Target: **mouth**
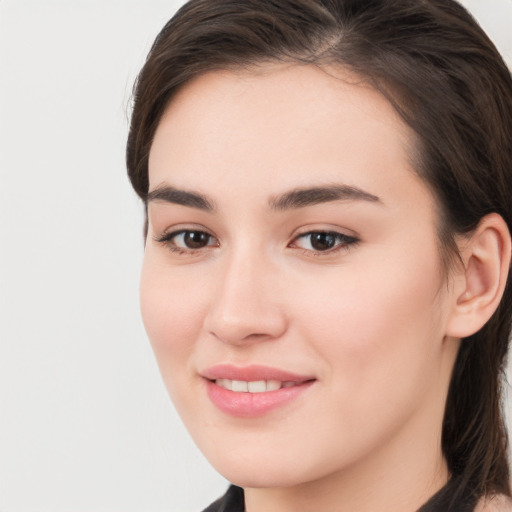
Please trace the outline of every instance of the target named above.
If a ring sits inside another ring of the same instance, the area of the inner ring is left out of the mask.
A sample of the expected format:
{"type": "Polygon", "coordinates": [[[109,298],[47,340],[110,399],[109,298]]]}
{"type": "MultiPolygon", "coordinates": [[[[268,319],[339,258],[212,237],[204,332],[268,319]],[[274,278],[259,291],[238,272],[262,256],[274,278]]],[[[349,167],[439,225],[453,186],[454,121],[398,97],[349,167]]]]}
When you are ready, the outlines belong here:
{"type": "Polygon", "coordinates": [[[276,380],[259,380],[253,381],[233,380],[224,378],[212,380],[216,385],[220,387],[236,393],[262,393],[274,391],[284,388],[289,388],[303,384],[302,382],[287,381],[283,382],[276,380]]]}
{"type": "Polygon", "coordinates": [[[313,377],[294,374],[273,368],[261,366],[251,366],[242,368],[229,365],[219,365],[202,372],[201,376],[205,379],[207,395],[212,403],[222,412],[231,416],[249,418],[262,416],[277,408],[285,406],[299,397],[318,380],[313,377]]]}

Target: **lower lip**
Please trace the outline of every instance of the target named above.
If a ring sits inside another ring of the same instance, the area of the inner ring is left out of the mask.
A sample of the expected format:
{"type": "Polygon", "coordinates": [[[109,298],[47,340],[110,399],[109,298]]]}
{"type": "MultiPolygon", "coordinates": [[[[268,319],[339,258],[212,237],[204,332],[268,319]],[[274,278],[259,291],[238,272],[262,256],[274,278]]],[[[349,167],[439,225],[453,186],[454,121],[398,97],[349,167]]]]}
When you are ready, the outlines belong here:
{"type": "Polygon", "coordinates": [[[232,416],[249,418],[261,416],[288,403],[296,398],[311,386],[314,381],[308,381],[298,385],[277,390],[259,393],[239,392],[234,392],[219,386],[214,381],[206,380],[207,393],[211,401],[223,412],[232,416]]]}

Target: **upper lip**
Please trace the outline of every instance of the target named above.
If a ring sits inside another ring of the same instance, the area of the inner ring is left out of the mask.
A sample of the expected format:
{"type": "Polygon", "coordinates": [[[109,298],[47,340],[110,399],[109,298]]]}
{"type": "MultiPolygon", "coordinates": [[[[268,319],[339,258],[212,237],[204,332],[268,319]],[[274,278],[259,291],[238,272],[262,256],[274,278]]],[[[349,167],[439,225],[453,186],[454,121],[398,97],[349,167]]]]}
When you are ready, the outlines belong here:
{"type": "Polygon", "coordinates": [[[229,364],[219,364],[208,368],[200,372],[201,376],[209,380],[224,379],[245,381],[249,382],[253,381],[270,380],[274,380],[284,382],[302,382],[315,380],[315,376],[305,375],[300,375],[276,368],[260,365],[253,365],[240,367],[229,364]]]}

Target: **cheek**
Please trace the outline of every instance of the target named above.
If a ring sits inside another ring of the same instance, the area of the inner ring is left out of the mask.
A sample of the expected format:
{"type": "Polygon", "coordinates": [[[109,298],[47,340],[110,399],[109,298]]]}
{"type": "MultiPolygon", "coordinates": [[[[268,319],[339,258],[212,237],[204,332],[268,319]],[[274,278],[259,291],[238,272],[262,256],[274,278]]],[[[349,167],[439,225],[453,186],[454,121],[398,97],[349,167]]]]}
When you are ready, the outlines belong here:
{"type": "Polygon", "coordinates": [[[319,281],[296,301],[296,310],[300,312],[300,339],[309,340],[312,360],[323,361],[321,376],[326,407],[319,403],[317,411],[310,416],[317,418],[314,426],[319,440],[323,438],[329,447],[312,446],[311,459],[316,458],[314,451],[323,452],[323,462],[334,467],[342,460],[348,462],[371,452],[388,439],[413,417],[424,417],[424,411],[430,411],[427,417],[435,417],[431,408],[440,394],[443,320],[442,307],[437,296],[440,281],[436,258],[428,258],[396,261],[399,265],[382,264],[356,269],[352,265],[349,272],[342,269],[325,284],[331,292],[321,293],[325,288],[319,281]]]}
{"type": "Polygon", "coordinates": [[[302,323],[303,337],[316,340],[315,351],[322,360],[330,361],[327,378],[333,393],[346,398],[345,407],[361,409],[386,406],[395,401],[413,401],[421,393],[427,393],[428,383],[437,378],[443,338],[443,311],[442,300],[438,294],[441,284],[437,253],[434,247],[429,255],[397,255],[393,258],[380,259],[378,264],[366,264],[358,268],[354,265],[335,273],[325,287],[317,286],[317,290],[328,289],[329,293],[319,293],[312,290],[301,299],[301,316],[306,320],[302,323]]]}
{"type": "Polygon", "coordinates": [[[170,269],[154,255],[148,252],[145,256],[141,274],[140,293],[142,319],[163,378],[171,394],[174,388],[173,384],[186,373],[190,371],[188,364],[194,349],[193,340],[197,340],[203,321],[201,298],[205,295],[201,292],[201,283],[187,278],[179,268],[170,269]]]}

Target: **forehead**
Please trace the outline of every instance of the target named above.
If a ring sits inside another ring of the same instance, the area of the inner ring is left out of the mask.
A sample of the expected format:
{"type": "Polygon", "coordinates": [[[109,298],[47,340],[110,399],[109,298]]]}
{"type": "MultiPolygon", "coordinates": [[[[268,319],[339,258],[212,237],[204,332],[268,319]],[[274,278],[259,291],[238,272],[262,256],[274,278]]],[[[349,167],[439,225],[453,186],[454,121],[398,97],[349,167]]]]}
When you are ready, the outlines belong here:
{"type": "Polygon", "coordinates": [[[268,64],[249,71],[216,71],[201,75],[184,86],[173,98],[164,113],[155,135],[149,158],[150,189],[168,180],[181,187],[224,186],[224,190],[233,190],[234,183],[241,179],[258,189],[262,183],[278,191],[291,186],[306,186],[313,182],[342,182],[372,191],[378,181],[385,185],[400,185],[406,171],[410,179],[418,180],[410,165],[409,150],[413,145],[414,136],[385,98],[358,76],[338,68],[321,68],[311,65],[283,64],[268,64]]]}

